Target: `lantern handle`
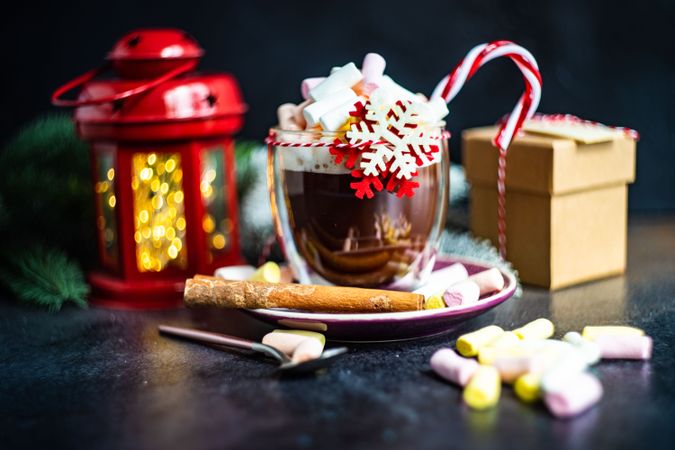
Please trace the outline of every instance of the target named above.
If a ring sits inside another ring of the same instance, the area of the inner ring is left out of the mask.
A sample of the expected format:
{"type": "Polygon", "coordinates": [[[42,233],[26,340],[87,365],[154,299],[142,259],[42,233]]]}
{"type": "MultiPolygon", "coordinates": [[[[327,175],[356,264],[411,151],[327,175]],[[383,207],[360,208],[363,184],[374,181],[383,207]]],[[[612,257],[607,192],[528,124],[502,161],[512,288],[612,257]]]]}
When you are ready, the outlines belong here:
{"type": "Polygon", "coordinates": [[[194,62],[191,61],[175,68],[149,81],[134,88],[107,96],[96,98],[81,100],[71,100],[60,98],[66,93],[74,89],[91,80],[104,71],[108,69],[110,63],[108,63],[86,72],[61,86],[54,91],[51,97],[51,101],[53,105],[71,107],[76,106],[95,105],[114,102],[141,94],[165,82],[191,70],[194,68],[194,62]]]}

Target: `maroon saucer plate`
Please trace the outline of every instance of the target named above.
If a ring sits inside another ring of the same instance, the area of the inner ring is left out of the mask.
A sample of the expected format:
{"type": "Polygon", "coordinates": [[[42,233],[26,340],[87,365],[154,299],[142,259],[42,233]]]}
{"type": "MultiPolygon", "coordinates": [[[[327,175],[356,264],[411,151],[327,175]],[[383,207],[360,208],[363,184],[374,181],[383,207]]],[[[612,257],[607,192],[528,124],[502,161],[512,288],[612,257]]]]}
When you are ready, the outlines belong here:
{"type": "MultiPolygon", "coordinates": [[[[348,342],[379,342],[415,339],[450,332],[462,323],[491,309],[512,297],[516,290],[517,282],[513,273],[500,269],[506,283],[502,290],[482,298],[475,304],[450,308],[416,311],[385,313],[362,313],[350,314],[305,312],[296,310],[278,309],[265,309],[245,310],[249,314],[272,325],[286,328],[303,329],[321,332],[330,340],[348,342]]],[[[459,257],[443,256],[437,260],[434,271],[458,262],[465,265],[470,275],[495,267],[488,263],[459,257]]]]}

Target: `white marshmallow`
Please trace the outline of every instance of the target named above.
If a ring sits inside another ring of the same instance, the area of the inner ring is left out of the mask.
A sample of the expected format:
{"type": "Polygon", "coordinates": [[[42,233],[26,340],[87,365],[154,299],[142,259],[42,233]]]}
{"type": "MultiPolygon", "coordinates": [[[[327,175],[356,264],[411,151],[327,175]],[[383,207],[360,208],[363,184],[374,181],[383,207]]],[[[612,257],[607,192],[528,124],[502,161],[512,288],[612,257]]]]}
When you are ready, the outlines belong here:
{"type": "Polygon", "coordinates": [[[328,96],[305,107],[303,114],[308,126],[312,127],[319,123],[320,117],[335,108],[349,101],[356,101],[357,96],[353,90],[347,87],[332,93],[328,96]]]}
{"type": "Polygon", "coordinates": [[[378,86],[386,66],[386,61],[381,55],[374,53],[368,53],[364,58],[362,65],[362,71],[364,83],[368,84],[372,83],[378,86]]]}
{"type": "Polygon", "coordinates": [[[321,116],[320,121],[321,126],[324,131],[335,131],[343,127],[350,117],[350,112],[354,110],[355,104],[359,102],[363,104],[367,101],[365,97],[360,96],[355,100],[350,100],[333,109],[321,116]]]}
{"type": "Polygon", "coordinates": [[[271,332],[263,336],[262,343],[276,348],[287,355],[293,355],[296,350],[300,345],[302,343],[308,340],[319,342],[318,340],[306,336],[288,333],[271,332]]]}
{"type": "Polygon", "coordinates": [[[414,293],[422,294],[426,297],[434,295],[439,295],[445,292],[452,285],[468,278],[468,273],[465,267],[459,263],[455,263],[455,264],[439,270],[432,272],[426,284],[414,291],[414,293]]]}
{"type": "Polygon", "coordinates": [[[309,97],[309,93],[311,89],[312,89],[324,81],[327,77],[314,77],[312,78],[308,78],[303,80],[301,84],[301,95],[306,101],[309,97]]]}
{"type": "Polygon", "coordinates": [[[578,350],[574,349],[570,351],[563,352],[550,369],[544,372],[541,382],[541,386],[545,392],[554,392],[562,387],[572,378],[587,369],[588,365],[582,354],[578,350]]]}
{"type": "Polygon", "coordinates": [[[420,103],[418,110],[422,120],[428,123],[436,123],[440,121],[449,114],[449,110],[445,101],[440,97],[435,97],[425,103],[420,103]]]}
{"type": "Polygon", "coordinates": [[[596,364],[601,358],[601,351],[600,347],[597,343],[584,339],[579,332],[567,332],[563,338],[564,341],[574,346],[579,350],[586,360],[586,362],[590,365],[596,364]]]}
{"type": "Polygon", "coordinates": [[[322,82],[309,91],[309,97],[317,102],[332,96],[335,93],[351,87],[360,81],[363,77],[361,73],[353,63],[349,63],[334,72],[322,82]]]}
{"type": "Polygon", "coordinates": [[[398,100],[406,100],[410,101],[414,103],[419,102],[418,96],[414,93],[406,89],[399,85],[395,82],[387,75],[383,75],[379,82],[380,87],[386,90],[390,95],[392,97],[398,100]]]}
{"type": "Polygon", "coordinates": [[[256,269],[255,267],[248,265],[240,265],[236,266],[228,266],[219,268],[214,271],[214,276],[225,279],[230,280],[247,280],[255,273],[256,269]]]}
{"type": "Polygon", "coordinates": [[[299,363],[315,359],[321,356],[324,346],[319,340],[312,338],[306,338],[294,349],[292,356],[292,361],[298,363],[299,363]]]}

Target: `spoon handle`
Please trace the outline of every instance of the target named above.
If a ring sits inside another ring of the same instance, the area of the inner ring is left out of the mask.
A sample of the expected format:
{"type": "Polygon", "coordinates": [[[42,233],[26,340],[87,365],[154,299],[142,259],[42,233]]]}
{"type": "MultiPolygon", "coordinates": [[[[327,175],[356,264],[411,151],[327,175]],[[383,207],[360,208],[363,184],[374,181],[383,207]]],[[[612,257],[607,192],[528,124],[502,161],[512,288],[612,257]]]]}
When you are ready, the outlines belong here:
{"type": "Polygon", "coordinates": [[[195,341],[221,345],[244,349],[261,351],[256,348],[256,342],[232,336],[186,328],[163,325],[159,325],[159,332],[166,334],[181,337],[195,341]]]}

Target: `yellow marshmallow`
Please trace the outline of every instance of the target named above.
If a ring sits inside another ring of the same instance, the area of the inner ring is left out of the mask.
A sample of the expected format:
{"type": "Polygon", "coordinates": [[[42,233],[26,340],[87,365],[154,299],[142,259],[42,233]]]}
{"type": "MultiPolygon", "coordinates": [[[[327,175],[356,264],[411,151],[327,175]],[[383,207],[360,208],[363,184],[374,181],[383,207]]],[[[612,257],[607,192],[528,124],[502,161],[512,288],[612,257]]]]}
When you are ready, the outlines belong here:
{"type": "Polygon", "coordinates": [[[260,281],[267,282],[276,283],[280,282],[281,276],[281,272],[280,268],[276,263],[272,262],[267,262],[258,268],[254,274],[248,279],[251,281],[260,281]]]}
{"type": "Polygon", "coordinates": [[[540,389],[540,378],[538,375],[531,373],[527,373],[518,377],[514,385],[514,390],[519,399],[525,402],[533,402],[540,398],[541,394],[540,389]]]}
{"type": "Polygon", "coordinates": [[[496,357],[505,354],[509,354],[515,351],[519,351],[518,348],[520,340],[516,334],[510,331],[506,331],[494,340],[488,345],[480,348],[478,352],[478,359],[481,364],[493,364],[496,357]]]}
{"type": "Polygon", "coordinates": [[[424,307],[425,310],[432,309],[437,309],[444,308],[446,305],[443,299],[438,295],[434,295],[429,297],[425,300],[424,307]]]}
{"type": "Polygon", "coordinates": [[[513,331],[520,339],[547,339],[554,335],[555,328],[550,320],[543,318],[539,318],[513,331]]]}
{"type": "Polygon", "coordinates": [[[464,335],[457,340],[456,347],[458,352],[463,356],[467,357],[476,356],[480,348],[488,345],[504,333],[504,331],[500,326],[491,325],[464,335]]]}
{"type": "Polygon", "coordinates": [[[474,409],[486,409],[495,406],[499,399],[501,388],[501,380],[498,372],[494,367],[490,366],[481,365],[477,370],[463,391],[463,398],[465,403],[470,407],[474,409]]]}
{"type": "Polygon", "coordinates": [[[490,347],[499,348],[503,349],[506,348],[511,348],[518,345],[520,341],[520,339],[514,332],[510,331],[506,331],[489,344],[490,347]]]}
{"type": "Polygon", "coordinates": [[[627,326],[587,326],[583,328],[582,334],[583,338],[593,341],[600,336],[641,336],[646,335],[644,331],[638,328],[627,326]]]}

